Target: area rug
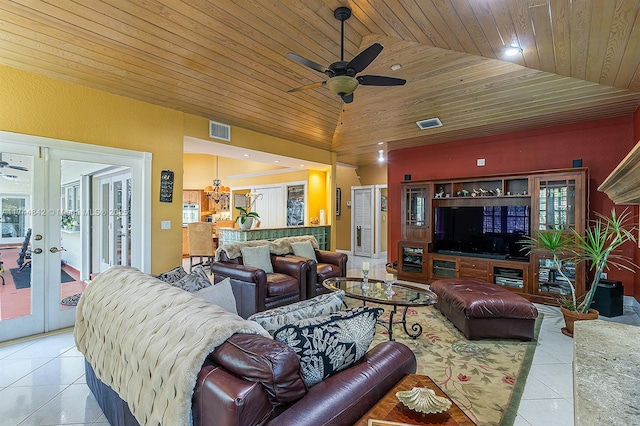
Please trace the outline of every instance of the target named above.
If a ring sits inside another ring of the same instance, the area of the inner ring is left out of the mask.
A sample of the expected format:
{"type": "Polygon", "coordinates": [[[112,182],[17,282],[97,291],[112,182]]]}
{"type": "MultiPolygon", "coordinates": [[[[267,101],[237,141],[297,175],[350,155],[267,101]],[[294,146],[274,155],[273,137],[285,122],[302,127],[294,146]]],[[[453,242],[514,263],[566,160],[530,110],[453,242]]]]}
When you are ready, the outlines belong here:
{"type": "MultiPolygon", "coordinates": [[[[408,309],[407,322],[409,327],[414,323],[420,324],[423,330],[422,335],[414,340],[405,334],[401,324],[394,324],[393,335],[394,339],[410,347],[417,356],[417,374],[428,375],[477,425],[513,425],[528,373],[530,369],[542,319],[542,314],[537,318],[534,341],[528,342],[507,339],[485,340],[468,340],[434,307],[408,309]]],[[[388,340],[388,334],[383,327],[378,327],[373,345],[388,340]]],[[[388,320],[389,306],[380,306],[386,309],[381,320],[388,320]]],[[[401,319],[401,308],[393,319],[401,319]]],[[[358,303],[354,302],[349,306],[354,306],[358,303]]]]}
{"type": "MultiPolygon", "coordinates": [[[[31,284],[31,278],[30,274],[31,268],[26,268],[19,272],[18,273],[19,268],[14,268],[10,270],[16,289],[30,288],[31,284]]],[[[61,269],[61,283],[76,281],[67,273],[61,269]]]]}
{"type": "Polygon", "coordinates": [[[66,297],[61,300],[61,305],[68,306],[77,306],[79,300],[82,294],[83,293],[79,293],[71,296],[66,297]]]}

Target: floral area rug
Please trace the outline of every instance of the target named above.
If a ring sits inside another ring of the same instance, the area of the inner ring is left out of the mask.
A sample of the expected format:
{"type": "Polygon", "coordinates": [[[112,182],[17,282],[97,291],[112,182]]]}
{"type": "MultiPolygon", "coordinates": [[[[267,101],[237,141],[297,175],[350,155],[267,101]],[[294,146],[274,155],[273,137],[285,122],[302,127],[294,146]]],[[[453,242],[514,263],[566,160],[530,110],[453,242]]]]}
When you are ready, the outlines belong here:
{"type": "MultiPolygon", "coordinates": [[[[531,364],[542,319],[542,314],[537,318],[534,341],[528,342],[508,339],[484,340],[468,340],[434,306],[407,310],[407,326],[416,323],[420,324],[423,330],[422,335],[414,340],[406,335],[401,324],[395,324],[393,330],[394,339],[410,347],[417,356],[417,374],[428,375],[477,425],[512,425],[515,419],[517,410],[531,364]]],[[[372,345],[388,340],[388,334],[384,327],[378,325],[372,345]]],[[[380,320],[388,322],[389,306],[380,306],[386,309],[380,320]]],[[[402,319],[402,308],[398,308],[393,320],[402,319]]]]}

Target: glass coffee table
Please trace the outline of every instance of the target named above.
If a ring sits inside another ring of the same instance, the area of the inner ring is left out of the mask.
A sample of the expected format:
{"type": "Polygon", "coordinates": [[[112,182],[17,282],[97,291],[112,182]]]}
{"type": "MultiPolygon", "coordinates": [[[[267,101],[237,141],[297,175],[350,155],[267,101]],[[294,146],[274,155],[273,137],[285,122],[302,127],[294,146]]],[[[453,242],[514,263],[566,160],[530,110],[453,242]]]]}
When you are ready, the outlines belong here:
{"type": "Polygon", "coordinates": [[[429,290],[404,284],[395,283],[390,286],[393,292],[389,292],[387,284],[383,281],[374,279],[368,279],[349,277],[328,278],[323,282],[323,286],[333,291],[344,290],[346,296],[363,301],[363,305],[369,302],[391,306],[388,322],[378,322],[388,330],[389,341],[393,340],[393,324],[402,324],[405,332],[409,337],[415,339],[422,334],[422,326],[418,323],[413,323],[408,329],[406,318],[407,311],[409,307],[429,306],[435,304],[437,300],[437,296],[429,290]],[[398,307],[403,307],[402,319],[394,322],[394,316],[397,312],[398,307]]]}

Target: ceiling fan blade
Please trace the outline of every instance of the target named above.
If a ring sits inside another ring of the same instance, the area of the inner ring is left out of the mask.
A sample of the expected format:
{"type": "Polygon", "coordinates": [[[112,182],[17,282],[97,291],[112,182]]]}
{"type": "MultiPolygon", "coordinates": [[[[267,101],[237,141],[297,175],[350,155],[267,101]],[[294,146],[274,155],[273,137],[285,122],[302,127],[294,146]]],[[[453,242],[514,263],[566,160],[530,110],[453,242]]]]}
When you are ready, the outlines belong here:
{"type": "Polygon", "coordinates": [[[352,92],[351,94],[345,95],[341,95],[341,97],[344,103],[349,103],[353,102],[354,96],[352,92]]]}
{"type": "Polygon", "coordinates": [[[363,51],[357,55],[347,64],[346,69],[353,69],[357,73],[363,71],[380,53],[383,49],[382,45],[378,43],[374,43],[363,51]]]}
{"type": "Polygon", "coordinates": [[[22,166],[8,165],[9,168],[22,171],[28,171],[28,168],[22,166]]]}
{"type": "Polygon", "coordinates": [[[371,75],[357,76],[356,78],[361,85],[382,86],[400,86],[405,84],[407,80],[391,77],[371,75]]]}
{"type": "Polygon", "coordinates": [[[298,91],[316,88],[321,86],[325,85],[325,81],[321,82],[314,83],[299,87],[288,90],[289,93],[298,91]]]}
{"type": "Polygon", "coordinates": [[[307,59],[294,53],[290,52],[289,52],[285,55],[291,59],[299,63],[308,67],[324,74],[326,70],[327,69],[323,66],[313,61],[307,59]]]}

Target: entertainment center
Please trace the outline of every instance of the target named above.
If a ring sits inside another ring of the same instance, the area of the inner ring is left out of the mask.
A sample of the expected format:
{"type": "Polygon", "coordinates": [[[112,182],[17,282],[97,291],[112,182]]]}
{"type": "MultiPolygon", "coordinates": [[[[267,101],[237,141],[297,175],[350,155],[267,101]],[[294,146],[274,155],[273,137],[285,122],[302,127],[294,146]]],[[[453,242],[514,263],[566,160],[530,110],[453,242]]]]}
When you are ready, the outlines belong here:
{"type": "MultiPolygon", "coordinates": [[[[398,243],[398,279],[428,283],[443,278],[474,277],[496,284],[527,297],[531,301],[543,303],[556,303],[559,297],[570,294],[569,286],[553,268],[550,259],[539,253],[528,253],[522,249],[521,241],[535,229],[574,229],[584,235],[587,215],[587,168],[575,168],[532,172],[509,175],[402,182],[401,239],[398,243]]],[[[577,295],[585,293],[585,266],[567,261],[563,263],[563,272],[575,282],[577,295]]]]}

